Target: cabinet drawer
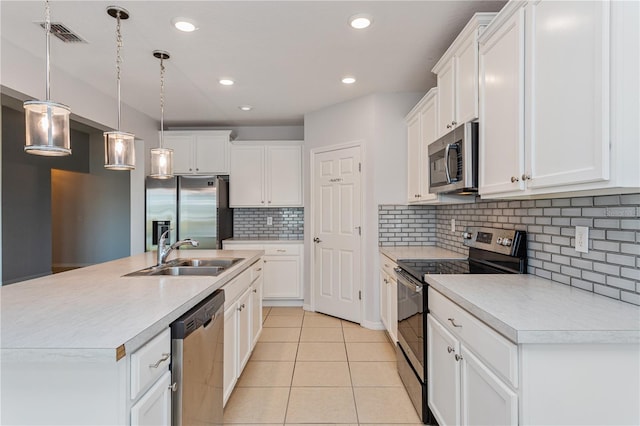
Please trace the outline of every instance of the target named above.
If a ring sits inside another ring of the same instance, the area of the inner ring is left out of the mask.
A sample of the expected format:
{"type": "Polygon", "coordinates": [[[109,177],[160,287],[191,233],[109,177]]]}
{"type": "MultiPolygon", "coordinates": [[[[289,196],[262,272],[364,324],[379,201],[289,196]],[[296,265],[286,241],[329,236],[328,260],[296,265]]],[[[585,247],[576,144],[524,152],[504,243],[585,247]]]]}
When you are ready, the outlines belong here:
{"type": "Polygon", "coordinates": [[[383,254],[379,254],[380,260],[380,265],[382,270],[391,278],[395,280],[396,275],[394,270],[397,266],[397,264],[385,255],[383,254]]]}
{"type": "Polygon", "coordinates": [[[263,273],[263,259],[261,258],[260,260],[256,262],[250,267],[251,275],[251,281],[252,283],[257,279],[261,277],[263,273]]]}
{"type": "Polygon", "coordinates": [[[517,346],[496,332],[488,326],[454,303],[430,287],[428,291],[430,313],[436,317],[447,329],[464,342],[470,349],[490,366],[497,374],[517,388],[518,384],[518,369],[517,346]]]}
{"type": "Polygon", "coordinates": [[[301,246],[298,244],[264,244],[265,255],[299,255],[301,246]]]}
{"type": "Polygon", "coordinates": [[[250,286],[252,280],[251,267],[243,272],[235,278],[226,284],[222,288],[225,293],[225,300],[224,305],[225,309],[232,305],[239,296],[250,286]]]}
{"type": "Polygon", "coordinates": [[[168,370],[171,360],[171,338],[170,329],[166,329],[131,355],[131,398],[135,399],[141,391],[145,389],[166,371],[168,370]]]}
{"type": "Polygon", "coordinates": [[[251,244],[228,242],[223,242],[223,246],[225,250],[264,250],[264,245],[260,244],[251,244]]]}

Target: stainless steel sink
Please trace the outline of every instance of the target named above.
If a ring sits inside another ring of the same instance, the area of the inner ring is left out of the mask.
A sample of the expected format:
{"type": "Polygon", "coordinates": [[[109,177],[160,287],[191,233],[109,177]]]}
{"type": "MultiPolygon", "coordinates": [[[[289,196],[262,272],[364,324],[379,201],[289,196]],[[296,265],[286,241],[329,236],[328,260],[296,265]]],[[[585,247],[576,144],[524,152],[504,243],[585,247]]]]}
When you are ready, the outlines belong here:
{"type": "Polygon", "coordinates": [[[220,258],[186,259],[179,258],[169,261],[163,265],[150,267],[127,274],[124,276],[156,276],[160,275],[177,276],[216,276],[236,263],[244,259],[242,258],[220,258]]]}

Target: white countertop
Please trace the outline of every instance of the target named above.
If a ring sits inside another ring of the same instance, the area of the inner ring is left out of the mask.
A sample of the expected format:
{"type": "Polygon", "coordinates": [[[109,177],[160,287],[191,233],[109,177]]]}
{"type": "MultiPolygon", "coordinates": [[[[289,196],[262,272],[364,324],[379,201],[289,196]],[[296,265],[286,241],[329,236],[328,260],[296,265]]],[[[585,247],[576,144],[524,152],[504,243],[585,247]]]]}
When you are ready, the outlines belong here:
{"type": "Polygon", "coordinates": [[[75,270],[0,287],[0,302],[2,308],[0,314],[0,349],[95,350],[114,350],[124,344],[127,352],[135,349],[167,327],[176,319],[211,293],[225,284],[256,261],[264,252],[254,250],[177,250],[170,258],[184,257],[239,257],[245,259],[216,277],[190,276],[151,276],[125,277],[121,276],[156,264],[155,251],[75,270]]]}
{"type": "Polygon", "coordinates": [[[531,275],[481,275],[427,275],[426,279],[429,285],[480,319],[512,341],[519,344],[536,343],[625,343],[640,344],[640,307],[531,275]]]}
{"type": "Polygon", "coordinates": [[[397,246],[393,247],[382,246],[378,248],[380,252],[395,262],[399,259],[452,259],[456,260],[461,259],[467,259],[466,255],[434,246],[397,246]]]}

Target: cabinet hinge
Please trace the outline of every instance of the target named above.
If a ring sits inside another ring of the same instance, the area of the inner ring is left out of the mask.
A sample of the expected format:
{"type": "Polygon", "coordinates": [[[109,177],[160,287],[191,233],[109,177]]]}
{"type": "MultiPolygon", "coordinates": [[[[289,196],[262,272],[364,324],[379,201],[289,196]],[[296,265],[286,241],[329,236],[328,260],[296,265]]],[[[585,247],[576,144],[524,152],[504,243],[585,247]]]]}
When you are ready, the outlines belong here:
{"type": "Polygon", "coordinates": [[[359,291],[359,300],[362,300],[362,293],[363,292],[359,291]]]}
{"type": "Polygon", "coordinates": [[[362,230],[361,226],[360,226],[355,227],[359,230],[358,231],[359,236],[360,236],[362,235],[361,230],[362,230]]]}
{"type": "Polygon", "coordinates": [[[362,170],[362,165],[363,164],[359,163],[359,172],[363,171],[362,170]]]}

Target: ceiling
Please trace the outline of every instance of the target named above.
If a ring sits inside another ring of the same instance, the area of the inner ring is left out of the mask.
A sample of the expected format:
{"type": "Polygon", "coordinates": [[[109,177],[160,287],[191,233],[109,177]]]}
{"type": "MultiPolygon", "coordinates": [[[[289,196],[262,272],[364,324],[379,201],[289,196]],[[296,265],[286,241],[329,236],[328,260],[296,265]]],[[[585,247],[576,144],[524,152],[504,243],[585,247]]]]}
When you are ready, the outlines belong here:
{"type": "MultiPolygon", "coordinates": [[[[62,23],[88,42],[66,44],[52,37],[51,49],[52,75],[52,97],[55,101],[55,69],[59,68],[103,93],[115,96],[115,20],[106,13],[107,6],[115,5],[126,8],[132,17],[122,23],[123,39],[122,102],[152,117],[159,118],[159,60],[152,57],[152,50],[167,50],[172,57],[166,62],[166,94],[165,123],[170,126],[301,125],[304,114],[338,103],[376,92],[425,92],[435,85],[435,77],[430,70],[474,13],[481,11],[498,11],[506,1],[161,1],[55,1],[51,3],[52,21],[62,23]],[[367,30],[354,30],[348,24],[348,17],[360,13],[372,15],[374,22],[367,30]],[[194,19],[200,29],[191,33],[180,32],[172,26],[171,20],[179,16],[194,19]],[[346,74],[357,78],[356,84],[346,85],[340,81],[346,74]],[[218,84],[219,78],[231,78],[236,82],[232,87],[218,84]],[[250,104],[255,108],[248,112],[240,111],[238,105],[250,104]]],[[[9,43],[44,59],[44,32],[35,22],[44,20],[44,1],[4,1],[0,2],[2,43],[9,43]]]]}

